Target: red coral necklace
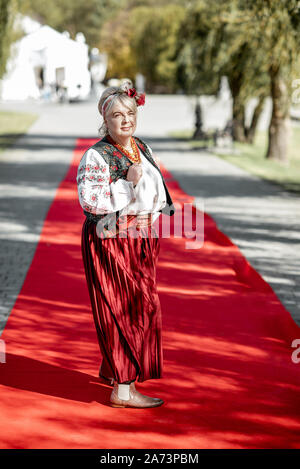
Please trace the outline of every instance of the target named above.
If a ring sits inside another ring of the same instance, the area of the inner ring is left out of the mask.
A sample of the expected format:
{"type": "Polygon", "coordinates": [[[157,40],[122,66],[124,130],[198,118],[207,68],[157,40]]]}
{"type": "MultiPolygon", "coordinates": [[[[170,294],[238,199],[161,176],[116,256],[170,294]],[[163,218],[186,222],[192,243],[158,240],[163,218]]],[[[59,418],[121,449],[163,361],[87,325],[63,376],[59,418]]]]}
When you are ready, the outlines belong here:
{"type": "Polygon", "coordinates": [[[139,149],[133,137],[132,136],[130,140],[132,151],[133,149],[133,155],[122,145],[118,143],[108,134],[107,137],[108,141],[121,151],[134,163],[141,163],[141,159],[139,149]]]}

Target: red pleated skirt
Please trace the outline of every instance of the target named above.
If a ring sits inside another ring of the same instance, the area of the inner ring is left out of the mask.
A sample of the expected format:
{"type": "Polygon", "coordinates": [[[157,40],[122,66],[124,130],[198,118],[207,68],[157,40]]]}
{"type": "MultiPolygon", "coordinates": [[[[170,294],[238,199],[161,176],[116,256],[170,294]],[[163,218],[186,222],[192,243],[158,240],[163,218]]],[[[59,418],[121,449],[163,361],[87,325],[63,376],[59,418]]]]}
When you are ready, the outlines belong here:
{"type": "Polygon", "coordinates": [[[156,285],[156,268],[160,245],[156,230],[152,225],[142,227],[137,230],[138,236],[116,237],[101,239],[96,232],[97,224],[86,219],[83,224],[81,246],[86,278],[99,345],[103,360],[101,370],[103,375],[112,377],[119,383],[136,380],[140,382],[150,379],[162,378],[163,357],[162,338],[162,319],[160,302],[156,285]]]}

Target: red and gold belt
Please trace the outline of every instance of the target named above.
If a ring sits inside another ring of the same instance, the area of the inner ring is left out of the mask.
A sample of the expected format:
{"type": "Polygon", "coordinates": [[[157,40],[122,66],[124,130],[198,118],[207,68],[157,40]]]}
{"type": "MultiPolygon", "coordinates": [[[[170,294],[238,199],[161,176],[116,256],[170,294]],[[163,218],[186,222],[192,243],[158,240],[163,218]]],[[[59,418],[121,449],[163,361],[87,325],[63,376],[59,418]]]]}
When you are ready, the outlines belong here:
{"type": "Polygon", "coordinates": [[[151,226],[153,221],[153,213],[148,213],[146,214],[129,214],[121,215],[118,219],[116,224],[116,228],[111,230],[105,229],[103,230],[104,238],[108,238],[113,237],[118,234],[134,228],[138,229],[144,227],[151,226]]]}

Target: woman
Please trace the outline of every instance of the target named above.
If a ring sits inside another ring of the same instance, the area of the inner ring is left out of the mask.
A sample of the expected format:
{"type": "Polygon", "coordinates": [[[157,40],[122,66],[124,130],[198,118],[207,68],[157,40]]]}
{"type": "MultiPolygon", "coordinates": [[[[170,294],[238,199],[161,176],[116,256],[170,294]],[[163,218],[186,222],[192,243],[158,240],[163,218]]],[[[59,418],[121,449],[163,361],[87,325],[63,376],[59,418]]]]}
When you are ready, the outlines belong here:
{"type": "Polygon", "coordinates": [[[162,377],[163,357],[161,333],[161,309],[156,284],[156,266],[160,245],[156,230],[151,224],[162,212],[172,216],[175,210],[171,198],[151,149],[147,144],[137,137],[133,137],[137,124],[137,107],[144,104],[145,96],[136,92],[128,80],[119,87],[110,87],[104,90],[98,104],[99,111],[103,118],[103,123],[99,130],[103,138],[85,152],[78,167],[77,180],[79,200],[86,216],[82,230],[82,255],[98,340],[103,359],[99,373],[100,379],[114,386],[109,400],[114,407],[155,407],[163,404],[163,400],[141,394],[135,387],[135,380],[141,382],[162,377]]]}

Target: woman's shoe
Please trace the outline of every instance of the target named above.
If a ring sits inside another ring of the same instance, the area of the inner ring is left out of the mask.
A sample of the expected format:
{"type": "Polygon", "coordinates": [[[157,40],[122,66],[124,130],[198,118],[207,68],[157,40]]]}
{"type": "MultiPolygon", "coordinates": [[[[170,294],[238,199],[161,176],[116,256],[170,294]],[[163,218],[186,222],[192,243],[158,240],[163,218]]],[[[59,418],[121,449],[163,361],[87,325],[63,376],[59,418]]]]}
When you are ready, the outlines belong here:
{"type": "Polygon", "coordinates": [[[115,383],[113,390],[110,397],[110,402],[113,407],[122,407],[147,408],[160,406],[165,402],[159,398],[153,398],[149,396],[145,396],[136,390],[134,382],[131,382],[129,389],[129,393],[130,397],[129,400],[123,400],[118,397],[118,383],[115,383]]]}

